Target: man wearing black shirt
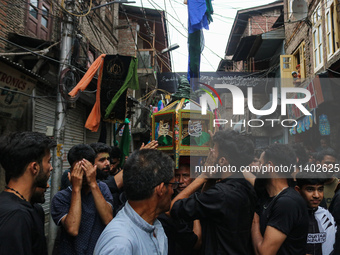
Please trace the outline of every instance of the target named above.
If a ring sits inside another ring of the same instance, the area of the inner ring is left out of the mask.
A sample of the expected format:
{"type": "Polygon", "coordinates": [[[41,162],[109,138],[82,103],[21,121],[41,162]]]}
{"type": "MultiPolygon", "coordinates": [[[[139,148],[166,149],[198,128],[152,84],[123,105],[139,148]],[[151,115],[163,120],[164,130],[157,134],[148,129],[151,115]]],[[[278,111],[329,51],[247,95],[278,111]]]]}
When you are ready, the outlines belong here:
{"type": "MultiPolygon", "coordinates": [[[[176,220],[170,217],[169,217],[164,213],[160,214],[158,218],[161,223],[168,238],[168,255],[192,255],[197,254],[202,242],[202,238],[201,227],[199,220],[195,220],[194,222],[187,222],[182,219],[178,219],[176,220]]],[[[187,187],[194,179],[190,177],[190,157],[183,158],[183,156],[180,160],[180,165],[178,169],[175,169],[175,180],[180,183],[175,191],[173,197],[174,197],[187,187]]]]}
{"type": "Polygon", "coordinates": [[[284,254],[305,255],[306,240],[308,231],[308,216],[306,204],[300,195],[292,188],[288,186],[287,177],[291,174],[280,170],[284,167],[291,168],[296,164],[296,155],[288,145],[280,144],[271,144],[261,155],[260,160],[263,176],[257,176],[255,183],[255,188],[258,192],[260,202],[258,210],[254,217],[252,231],[252,237],[254,249],[256,254],[275,254],[282,255],[284,254]]]}
{"type": "Polygon", "coordinates": [[[5,171],[7,185],[4,190],[0,195],[0,254],[14,254],[18,255],[25,254],[47,254],[46,243],[43,228],[41,207],[36,207],[32,205],[34,198],[33,196],[36,191],[41,195],[46,188],[52,167],[50,162],[51,158],[50,149],[55,146],[55,142],[46,137],[45,135],[34,132],[23,132],[21,133],[14,133],[2,138],[0,142],[0,162],[5,171]],[[42,192],[35,190],[41,188],[42,192]]]}
{"type": "MultiPolygon", "coordinates": [[[[254,190],[250,183],[243,178],[242,173],[234,173],[230,171],[221,173],[219,182],[203,193],[196,193],[190,197],[194,192],[202,186],[207,180],[206,178],[198,177],[175,198],[172,203],[171,216],[175,219],[182,219],[188,221],[199,219],[202,225],[202,247],[201,252],[204,254],[223,254],[248,255],[252,253],[251,238],[250,231],[256,203],[256,195],[254,190]]],[[[252,142],[248,138],[233,131],[219,131],[213,137],[214,147],[209,153],[205,166],[217,166],[223,168],[234,167],[239,170],[243,166],[247,166],[252,162],[254,153],[254,147],[252,142]]]]}
{"type": "Polygon", "coordinates": [[[295,186],[295,190],[299,192],[302,197],[303,197],[307,204],[309,220],[309,228],[307,240],[307,248],[306,253],[316,255],[323,255],[338,254],[333,252],[333,248],[335,241],[335,237],[337,230],[336,224],[333,217],[330,212],[326,209],[319,206],[323,198],[324,186],[325,179],[320,179],[320,173],[304,172],[299,172],[296,177],[297,181],[297,185],[295,186]]]}

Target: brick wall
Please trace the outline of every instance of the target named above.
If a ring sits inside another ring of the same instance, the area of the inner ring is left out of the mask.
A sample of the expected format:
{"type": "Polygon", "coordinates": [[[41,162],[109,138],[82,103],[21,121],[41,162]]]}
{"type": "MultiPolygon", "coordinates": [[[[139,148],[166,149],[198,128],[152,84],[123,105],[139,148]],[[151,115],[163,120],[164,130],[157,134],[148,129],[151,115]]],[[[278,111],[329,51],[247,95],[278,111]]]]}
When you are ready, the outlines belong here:
{"type": "MultiPolygon", "coordinates": [[[[7,39],[8,37],[8,33],[13,32],[24,34],[24,25],[23,27],[24,20],[24,9],[23,2],[18,0],[13,0],[10,5],[7,1],[1,1],[0,16],[0,36],[3,38],[7,39]]],[[[6,47],[8,47],[7,43],[3,41],[0,41],[0,50],[1,52],[5,52],[6,47]]]]}
{"type": "MultiPolygon", "coordinates": [[[[96,49],[98,54],[106,53],[107,54],[117,54],[117,49],[118,45],[117,41],[112,37],[115,36],[118,40],[118,32],[114,28],[117,24],[117,19],[113,19],[113,22],[105,23],[105,12],[108,10],[109,6],[103,7],[96,10],[97,16],[94,12],[90,12],[89,17],[83,17],[79,19],[79,27],[84,36],[83,41],[85,43],[89,41],[96,49]],[[99,17],[104,21],[105,25],[99,19],[99,17]]],[[[113,17],[118,17],[118,6],[119,5],[115,4],[110,6],[112,13],[113,17]]],[[[104,4],[107,2],[101,0],[99,4],[104,4]]]]}
{"type": "Polygon", "coordinates": [[[248,22],[245,30],[243,36],[257,35],[260,34],[273,30],[272,26],[280,15],[280,10],[272,10],[270,11],[264,12],[258,15],[251,15],[251,16],[248,20],[248,22]]]}
{"type": "MultiPolygon", "coordinates": [[[[286,54],[289,55],[294,53],[302,42],[305,41],[305,69],[307,78],[312,75],[314,71],[313,64],[313,51],[312,32],[312,28],[304,22],[295,22],[292,16],[288,15],[288,1],[286,0],[284,2],[284,9],[285,17],[284,15],[285,23],[285,44],[284,46],[286,54]]],[[[309,5],[311,2],[309,0],[309,5]]]]}
{"type": "MultiPolygon", "coordinates": [[[[0,37],[4,38],[8,37],[6,35],[7,25],[7,21],[6,23],[7,17],[7,13],[8,3],[5,1],[1,1],[0,3],[2,8],[0,8],[0,37]]],[[[0,52],[3,52],[5,47],[5,42],[1,40],[0,41],[0,52]]]]}
{"type": "MultiPolygon", "coordinates": [[[[137,22],[132,20],[129,21],[132,29],[132,34],[130,28],[123,29],[119,30],[118,34],[119,38],[118,54],[129,56],[135,56],[135,46],[136,34],[137,34],[136,30],[137,26],[137,22]]],[[[119,19],[119,25],[128,25],[127,21],[123,19],[119,19]]]]}
{"type": "MultiPolygon", "coordinates": [[[[281,13],[281,12],[280,8],[273,10],[265,10],[261,13],[251,13],[249,18],[245,29],[242,36],[243,37],[262,34],[273,30],[273,28],[272,27],[277,20],[281,13]]],[[[234,72],[238,72],[245,71],[244,64],[243,66],[243,61],[239,61],[234,64],[233,69],[234,72]]],[[[260,70],[261,68],[262,67],[255,67],[260,70]]],[[[262,68],[266,69],[266,67],[262,68]]]]}

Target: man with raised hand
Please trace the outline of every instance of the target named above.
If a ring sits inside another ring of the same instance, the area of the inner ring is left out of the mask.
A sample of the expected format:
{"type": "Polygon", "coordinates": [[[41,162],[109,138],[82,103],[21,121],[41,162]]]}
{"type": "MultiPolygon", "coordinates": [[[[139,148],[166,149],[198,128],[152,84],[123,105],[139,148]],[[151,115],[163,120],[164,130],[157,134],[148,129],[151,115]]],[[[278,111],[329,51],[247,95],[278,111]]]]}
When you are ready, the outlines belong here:
{"type": "Polygon", "coordinates": [[[236,171],[222,171],[219,176],[215,176],[219,180],[216,184],[202,193],[194,193],[208,180],[199,176],[180,193],[175,198],[172,203],[171,216],[175,219],[183,219],[186,221],[200,220],[202,227],[202,246],[201,250],[203,254],[227,254],[248,255],[252,253],[251,236],[251,228],[256,202],[256,195],[254,189],[250,183],[244,179],[241,170],[242,166],[247,166],[252,162],[254,155],[254,146],[250,139],[233,131],[218,131],[213,137],[214,146],[209,154],[205,165],[206,169],[211,166],[222,169],[236,169],[236,171]]]}
{"type": "Polygon", "coordinates": [[[273,254],[284,255],[282,254],[306,255],[306,242],[308,230],[308,216],[306,204],[300,195],[293,188],[289,187],[287,178],[291,178],[289,169],[293,169],[296,162],[296,156],[292,148],[284,144],[272,144],[263,151],[260,158],[262,174],[258,175],[255,182],[255,188],[258,193],[259,199],[259,206],[257,211],[254,216],[252,231],[252,237],[254,249],[256,254],[273,254]]]}
{"type": "Polygon", "coordinates": [[[69,176],[71,184],[68,188],[58,192],[52,199],[51,210],[51,214],[54,221],[57,225],[62,227],[59,249],[59,254],[80,254],[84,255],[88,254],[92,255],[97,240],[107,224],[113,219],[112,196],[106,184],[96,180],[96,168],[93,164],[95,160],[95,152],[89,145],[83,144],[78,144],[70,149],[68,155],[68,159],[71,169],[69,176]]]}

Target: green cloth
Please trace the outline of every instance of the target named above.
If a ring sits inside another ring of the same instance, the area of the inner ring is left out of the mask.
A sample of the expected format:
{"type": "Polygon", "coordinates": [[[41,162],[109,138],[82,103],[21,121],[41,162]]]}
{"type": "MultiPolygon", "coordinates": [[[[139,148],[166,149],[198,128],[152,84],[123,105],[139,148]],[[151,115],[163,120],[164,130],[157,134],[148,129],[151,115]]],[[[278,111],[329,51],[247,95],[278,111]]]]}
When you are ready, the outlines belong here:
{"type": "Polygon", "coordinates": [[[190,74],[190,78],[195,78],[199,77],[200,64],[201,52],[203,51],[204,45],[204,39],[203,32],[202,30],[198,30],[192,33],[189,33],[188,38],[189,58],[190,58],[189,62],[190,74]]]}
{"type": "Polygon", "coordinates": [[[206,6],[207,8],[206,13],[209,24],[210,23],[213,21],[212,16],[213,12],[213,8],[212,5],[211,0],[206,0],[206,6]]]}
{"type": "Polygon", "coordinates": [[[182,145],[194,145],[201,146],[203,145],[210,140],[210,135],[208,133],[204,132],[202,132],[202,135],[198,137],[188,136],[183,139],[182,140],[182,145]]]}
{"type": "Polygon", "coordinates": [[[166,135],[165,136],[163,135],[159,137],[158,136],[157,142],[158,140],[158,146],[171,146],[173,142],[173,140],[170,136],[166,135]]]}
{"type": "Polygon", "coordinates": [[[129,124],[130,122],[126,117],[124,125],[124,129],[123,133],[119,147],[122,153],[121,160],[121,165],[123,165],[125,161],[125,157],[128,156],[129,156],[130,149],[131,137],[129,128],[129,124]]]}
{"type": "Polygon", "coordinates": [[[187,77],[183,76],[182,75],[179,79],[179,83],[177,91],[173,94],[172,95],[172,101],[181,100],[182,98],[191,99],[195,100],[197,98],[192,98],[193,92],[191,88],[188,80],[187,77]]]}
{"type": "Polygon", "coordinates": [[[133,57],[132,56],[131,61],[129,67],[128,73],[123,85],[115,95],[111,101],[111,102],[105,111],[105,114],[104,119],[110,118],[109,117],[109,116],[114,107],[117,102],[117,101],[124,91],[128,88],[135,89],[133,90],[138,90],[139,88],[138,76],[137,72],[138,66],[138,59],[133,57]]]}

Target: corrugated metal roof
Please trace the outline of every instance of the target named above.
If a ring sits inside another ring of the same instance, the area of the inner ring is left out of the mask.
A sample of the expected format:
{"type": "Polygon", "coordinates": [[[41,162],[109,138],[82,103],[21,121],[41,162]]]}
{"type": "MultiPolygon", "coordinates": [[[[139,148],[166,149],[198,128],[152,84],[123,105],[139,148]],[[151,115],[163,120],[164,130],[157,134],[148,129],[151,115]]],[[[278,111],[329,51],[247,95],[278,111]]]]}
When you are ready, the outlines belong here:
{"type": "Polygon", "coordinates": [[[47,80],[36,73],[26,68],[20,64],[11,60],[8,58],[4,56],[0,56],[0,61],[2,61],[11,66],[21,71],[27,75],[28,75],[36,79],[41,82],[51,86],[53,85],[47,80]]]}

